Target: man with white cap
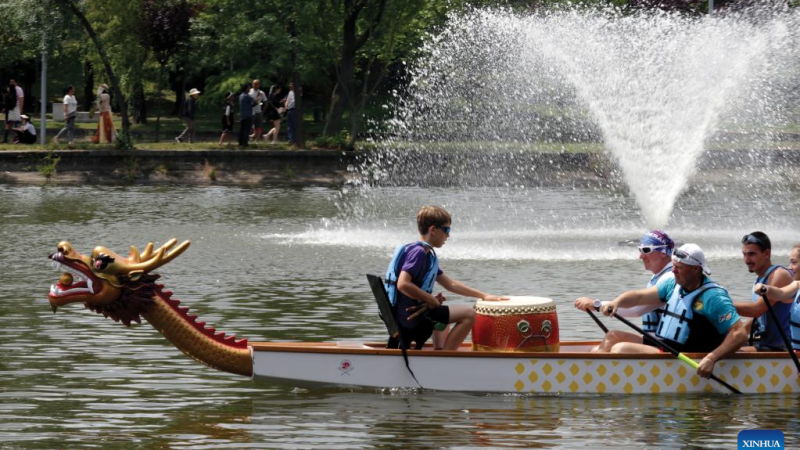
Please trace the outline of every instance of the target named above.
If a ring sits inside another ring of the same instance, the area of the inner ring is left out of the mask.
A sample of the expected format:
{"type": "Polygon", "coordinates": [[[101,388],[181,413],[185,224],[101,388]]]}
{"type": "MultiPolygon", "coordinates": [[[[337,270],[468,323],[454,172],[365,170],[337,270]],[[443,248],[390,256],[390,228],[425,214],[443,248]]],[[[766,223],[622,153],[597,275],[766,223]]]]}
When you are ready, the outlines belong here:
{"type": "MultiPolygon", "coordinates": [[[[674,278],[672,271],[673,267],[671,259],[675,244],[673,240],[662,230],[657,229],[646,233],[640,238],[639,257],[645,268],[653,274],[646,286],[647,288],[655,286],[661,279],[674,278]]],[[[647,332],[652,333],[656,332],[663,313],[662,305],[655,305],[647,307],[641,307],[628,310],[622,315],[628,317],[642,317],[642,329],[647,332]]],[[[605,336],[600,345],[592,349],[593,352],[610,352],[614,345],[620,342],[627,342],[642,343],[642,337],[628,332],[614,330],[610,330],[605,336]]],[[[598,310],[603,305],[599,300],[587,297],[582,297],[575,300],[575,307],[584,311],[594,309],[598,310]]]]}
{"type": "MultiPolygon", "coordinates": [[[[619,308],[628,308],[644,305],[664,305],[664,314],[654,336],[681,352],[709,352],[698,365],[697,374],[706,378],[710,376],[717,361],[737,351],[747,340],[747,330],[726,290],[707,278],[711,273],[701,248],[695,244],[685,244],[672,254],[674,279],[661,279],[655,286],[641,290],[625,292],[602,308],[605,315],[614,315],[619,308]]],[[[643,343],[639,336],[639,343],[621,342],[611,349],[611,353],[660,353],[660,349],[643,343]]]]}
{"type": "Polygon", "coordinates": [[[196,101],[201,92],[197,88],[192,88],[189,92],[188,98],[185,100],[181,117],[186,126],[182,133],[178,137],[174,138],[176,142],[181,143],[184,138],[188,136],[188,142],[193,144],[195,135],[195,123],[196,101]]]}

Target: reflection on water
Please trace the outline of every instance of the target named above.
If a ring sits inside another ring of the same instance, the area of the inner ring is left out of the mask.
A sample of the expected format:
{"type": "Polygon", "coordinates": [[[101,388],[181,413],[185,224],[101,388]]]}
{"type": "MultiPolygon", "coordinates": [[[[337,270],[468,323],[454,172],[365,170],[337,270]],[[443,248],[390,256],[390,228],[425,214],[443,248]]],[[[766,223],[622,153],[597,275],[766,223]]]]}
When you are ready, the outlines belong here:
{"type": "MultiPolygon", "coordinates": [[[[541,295],[553,298],[559,307],[562,339],[597,339],[601,334],[589,319],[568,306],[578,294],[609,298],[621,290],[643,286],[647,278],[632,248],[617,244],[644,231],[634,203],[614,192],[549,188],[521,192],[510,189],[378,189],[362,196],[326,188],[268,189],[161,187],[0,187],[0,254],[4,275],[0,298],[0,377],[0,448],[394,448],[575,448],[579,446],[630,448],[733,448],[739,430],[762,427],[783,429],[788,447],[799,442],[789,431],[798,429],[797,409],[800,399],[778,396],[743,397],[603,396],[486,396],[414,391],[336,390],[296,390],[216,372],[183,356],[147,325],[126,328],[76,305],[52,313],[45,296],[56,276],[45,257],[65,238],[84,253],[101,244],[123,253],[129,246],[176,237],[194,242],[185,254],[159,270],[167,287],[199,316],[217,329],[253,340],[383,340],[384,332],[363,274],[383,272],[395,244],[414,237],[413,213],[421,203],[442,203],[454,213],[454,233],[441,252],[443,268],[457,278],[498,293],[541,295]]],[[[763,218],[746,190],[720,197],[711,189],[692,189],[681,200],[686,212],[675,220],[678,237],[709,245],[715,278],[739,298],[747,296],[752,280],[738,257],[738,237],[760,227],[773,236],[779,260],[797,237],[798,196],[776,194],[772,216],[763,218]],[[702,210],[720,214],[723,219],[709,221],[702,210]]]]}

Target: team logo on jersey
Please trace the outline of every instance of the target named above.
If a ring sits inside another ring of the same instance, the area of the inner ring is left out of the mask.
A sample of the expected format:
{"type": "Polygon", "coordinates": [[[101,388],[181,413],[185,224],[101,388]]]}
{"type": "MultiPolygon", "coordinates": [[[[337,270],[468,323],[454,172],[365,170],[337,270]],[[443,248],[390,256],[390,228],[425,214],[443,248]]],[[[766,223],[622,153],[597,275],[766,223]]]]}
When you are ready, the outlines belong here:
{"type": "Polygon", "coordinates": [[[732,312],[728,312],[727,314],[723,314],[719,316],[718,320],[720,323],[725,322],[730,320],[732,316],[732,312]]]}
{"type": "Polygon", "coordinates": [[[696,311],[701,311],[703,308],[703,304],[702,299],[696,299],[693,303],[692,305],[692,309],[696,311]]]}

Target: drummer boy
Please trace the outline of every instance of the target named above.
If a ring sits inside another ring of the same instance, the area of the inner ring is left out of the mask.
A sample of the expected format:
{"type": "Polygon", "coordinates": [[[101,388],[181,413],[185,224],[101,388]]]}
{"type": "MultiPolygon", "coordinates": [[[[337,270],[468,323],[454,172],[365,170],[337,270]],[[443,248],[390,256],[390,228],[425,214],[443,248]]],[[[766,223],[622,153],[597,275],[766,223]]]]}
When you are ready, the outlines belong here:
{"type": "Polygon", "coordinates": [[[424,206],[417,212],[417,224],[420,235],[419,241],[399,246],[396,251],[387,271],[387,291],[402,333],[401,345],[408,348],[411,342],[416,342],[419,347],[433,334],[435,349],[456,350],[465,339],[471,330],[475,319],[475,311],[472,307],[464,305],[444,306],[445,297],[441,294],[433,295],[433,285],[437,282],[445,289],[456,294],[491,301],[508,300],[508,298],[487,294],[450,278],[439,267],[438,259],[434,249],[442,247],[449,237],[451,226],[451,216],[445,209],[434,206],[424,206]],[[454,324],[451,330],[448,324],[454,324]]]}

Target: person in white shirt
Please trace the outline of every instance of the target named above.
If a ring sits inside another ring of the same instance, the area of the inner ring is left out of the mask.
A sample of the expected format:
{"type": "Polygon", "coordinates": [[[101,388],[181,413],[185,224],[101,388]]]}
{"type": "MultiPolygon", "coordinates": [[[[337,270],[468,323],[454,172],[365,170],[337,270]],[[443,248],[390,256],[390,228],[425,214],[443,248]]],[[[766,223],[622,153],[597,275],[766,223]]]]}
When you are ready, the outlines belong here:
{"type": "Polygon", "coordinates": [[[74,86],[70,85],[67,89],[67,92],[63,99],[63,108],[65,120],[65,125],[53,139],[53,143],[57,145],[59,144],[58,138],[66,132],[67,136],[67,142],[68,144],[72,142],[74,137],[74,127],[78,104],[74,94],[74,86]]]}
{"type": "Polygon", "coordinates": [[[36,131],[34,126],[30,122],[30,118],[26,115],[21,115],[22,124],[20,127],[13,129],[16,135],[14,143],[31,144],[36,144],[36,131]]]}
{"type": "Polygon", "coordinates": [[[252,88],[248,93],[252,97],[254,102],[252,110],[253,130],[253,134],[250,135],[250,138],[254,143],[260,140],[262,136],[263,120],[263,113],[262,108],[263,104],[266,100],[266,94],[260,88],[260,80],[254,79],[252,83],[252,88]]]}

